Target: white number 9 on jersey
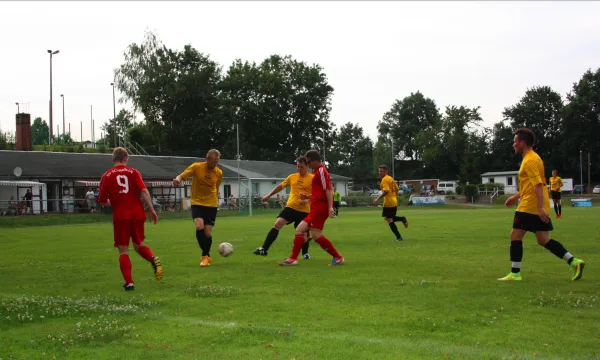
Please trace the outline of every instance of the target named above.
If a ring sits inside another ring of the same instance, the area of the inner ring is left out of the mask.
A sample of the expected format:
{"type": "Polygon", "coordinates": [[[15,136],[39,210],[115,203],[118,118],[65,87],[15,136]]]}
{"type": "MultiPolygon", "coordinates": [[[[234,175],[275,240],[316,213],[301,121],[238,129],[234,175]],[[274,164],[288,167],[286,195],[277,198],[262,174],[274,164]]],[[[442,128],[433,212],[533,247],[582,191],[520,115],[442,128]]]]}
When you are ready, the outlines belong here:
{"type": "Polygon", "coordinates": [[[128,177],[124,175],[117,175],[116,180],[118,185],[123,188],[118,192],[124,194],[125,194],[129,192],[129,188],[128,177]]]}

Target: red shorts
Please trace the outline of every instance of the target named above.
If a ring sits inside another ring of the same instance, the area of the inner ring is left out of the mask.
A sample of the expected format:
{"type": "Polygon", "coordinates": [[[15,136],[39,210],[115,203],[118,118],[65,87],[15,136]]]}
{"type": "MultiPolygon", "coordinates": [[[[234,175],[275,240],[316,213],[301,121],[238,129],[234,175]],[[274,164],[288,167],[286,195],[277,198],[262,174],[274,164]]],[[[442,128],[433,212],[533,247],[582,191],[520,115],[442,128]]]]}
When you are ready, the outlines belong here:
{"type": "Polygon", "coordinates": [[[144,220],[113,220],[114,236],[114,247],[123,246],[129,246],[129,240],[131,239],[133,243],[137,245],[141,245],[144,240],[144,220]]]}
{"type": "Polygon", "coordinates": [[[316,204],[311,204],[311,207],[309,215],[305,217],[303,221],[307,222],[311,229],[323,230],[325,223],[329,216],[329,210],[327,202],[323,205],[318,203],[316,204]]]}

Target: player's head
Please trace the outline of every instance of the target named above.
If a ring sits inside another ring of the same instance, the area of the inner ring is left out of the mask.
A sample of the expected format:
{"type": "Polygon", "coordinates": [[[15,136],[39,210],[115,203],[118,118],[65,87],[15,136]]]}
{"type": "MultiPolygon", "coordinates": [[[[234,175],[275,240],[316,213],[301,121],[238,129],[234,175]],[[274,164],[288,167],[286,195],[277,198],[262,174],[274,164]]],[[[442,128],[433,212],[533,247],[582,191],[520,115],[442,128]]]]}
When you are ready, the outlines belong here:
{"type": "Polygon", "coordinates": [[[128,158],[128,153],[126,149],[122,147],[118,147],[113,150],[112,158],[115,165],[127,165],[129,157],[128,158]]]}
{"type": "Polygon", "coordinates": [[[307,160],[307,165],[312,169],[316,169],[321,163],[321,158],[320,153],[316,150],[309,150],[305,155],[305,156],[307,160]]]}
{"type": "Polygon", "coordinates": [[[215,149],[212,149],[207,152],[206,157],[206,161],[208,168],[212,169],[216,167],[220,159],[221,155],[219,151],[215,149]]]}
{"type": "Polygon", "coordinates": [[[378,173],[381,178],[382,178],[388,174],[388,167],[385,165],[380,165],[378,168],[378,173]]]}
{"type": "Polygon", "coordinates": [[[296,159],[296,163],[298,171],[299,174],[303,176],[307,174],[308,172],[308,166],[306,157],[302,156],[301,156],[296,159]]]}
{"type": "Polygon", "coordinates": [[[519,128],[515,133],[514,139],[513,146],[515,153],[522,154],[526,151],[532,148],[535,141],[535,137],[534,132],[527,128],[519,128]]]}
{"type": "Polygon", "coordinates": [[[556,177],[558,174],[558,172],[555,168],[552,172],[552,176],[556,177]]]}

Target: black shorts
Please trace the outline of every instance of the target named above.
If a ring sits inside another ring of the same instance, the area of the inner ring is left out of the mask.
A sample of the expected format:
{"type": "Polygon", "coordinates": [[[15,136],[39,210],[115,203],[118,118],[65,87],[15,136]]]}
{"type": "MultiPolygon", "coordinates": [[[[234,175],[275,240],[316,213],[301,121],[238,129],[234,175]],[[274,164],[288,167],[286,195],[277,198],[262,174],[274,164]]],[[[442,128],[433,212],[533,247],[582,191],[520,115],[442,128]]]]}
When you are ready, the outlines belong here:
{"type": "Polygon", "coordinates": [[[393,218],[396,216],[397,212],[397,206],[395,207],[383,207],[382,213],[382,217],[387,218],[393,218]]]}
{"type": "Polygon", "coordinates": [[[276,217],[285,219],[287,221],[287,225],[294,223],[294,228],[295,228],[303,221],[306,216],[308,216],[308,213],[298,211],[288,207],[285,207],[280,213],[280,214],[276,217]]]}
{"type": "Polygon", "coordinates": [[[210,207],[199,205],[191,205],[192,218],[195,219],[199,218],[203,219],[205,225],[214,226],[217,214],[218,207],[210,207]]]}
{"type": "Polygon", "coordinates": [[[551,191],[551,196],[553,200],[561,200],[561,192],[559,191],[551,191]]]}
{"type": "Polygon", "coordinates": [[[518,229],[526,231],[535,233],[539,231],[542,232],[548,232],[553,230],[553,226],[551,220],[547,223],[542,222],[542,221],[537,214],[533,214],[521,212],[515,212],[513,224],[513,229],[518,229]]]}

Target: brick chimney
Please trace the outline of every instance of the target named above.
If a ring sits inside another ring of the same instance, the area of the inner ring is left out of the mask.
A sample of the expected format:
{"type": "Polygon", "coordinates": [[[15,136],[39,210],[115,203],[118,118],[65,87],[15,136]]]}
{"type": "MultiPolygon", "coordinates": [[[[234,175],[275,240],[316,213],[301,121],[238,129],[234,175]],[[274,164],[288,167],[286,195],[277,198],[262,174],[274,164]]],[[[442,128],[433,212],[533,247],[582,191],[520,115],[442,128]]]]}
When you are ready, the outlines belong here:
{"type": "Polygon", "coordinates": [[[16,114],[16,150],[21,151],[29,151],[33,150],[32,145],[31,119],[30,114],[24,113],[16,114]]]}

